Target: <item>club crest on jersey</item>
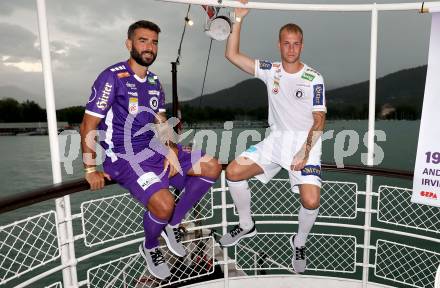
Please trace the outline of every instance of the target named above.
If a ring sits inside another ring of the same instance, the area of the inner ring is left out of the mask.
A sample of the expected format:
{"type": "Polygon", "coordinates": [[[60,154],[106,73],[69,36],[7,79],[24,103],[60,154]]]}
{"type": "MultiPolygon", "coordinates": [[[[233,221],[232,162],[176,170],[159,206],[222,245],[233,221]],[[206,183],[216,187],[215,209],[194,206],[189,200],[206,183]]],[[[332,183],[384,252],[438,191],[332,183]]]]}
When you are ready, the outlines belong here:
{"type": "Polygon", "coordinates": [[[133,115],[138,113],[138,98],[132,97],[130,97],[129,100],[129,104],[128,111],[129,109],[129,114],[131,114],[133,115]]]}
{"type": "Polygon", "coordinates": [[[156,110],[158,108],[159,102],[158,98],[156,97],[151,97],[150,102],[149,100],[150,107],[154,110],[156,110]]]}
{"type": "Polygon", "coordinates": [[[272,67],[272,63],[268,61],[260,61],[260,66],[259,64],[260,69],[265,70],[270,70],[272,67]]]}
{"type": "Polygon", "coordinates": [[[306,165],[301,171],[301,175],[303,176],[307,176],[311,175],[321,177],[321,169],[320,165],[306,165]]]}
{"type": "Polygon", "coordinates": [[[300,89],[296,89],[295,93],[294,93],[297,98],[299,99],[303,97],[305,92],[303,91],[305,90],[298,88],[300,89]]]}
{"type": "Polygon", "coordinates": [[[316,84],[318,85],[313,85],[313,105],[323,105],[323,84],[316,84]]]}
{"type": "Polygon", "coordinates": [[[273,94],[278,94],[279,90],[279,88],[278,87],[274,87],[272,90],[273,94]]]}

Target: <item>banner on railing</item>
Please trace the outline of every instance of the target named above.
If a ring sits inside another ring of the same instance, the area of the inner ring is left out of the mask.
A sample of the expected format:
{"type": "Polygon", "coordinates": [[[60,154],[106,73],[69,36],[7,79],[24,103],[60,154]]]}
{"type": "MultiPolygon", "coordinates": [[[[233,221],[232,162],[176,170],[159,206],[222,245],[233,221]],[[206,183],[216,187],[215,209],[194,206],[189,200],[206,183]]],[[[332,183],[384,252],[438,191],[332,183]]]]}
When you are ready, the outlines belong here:
{"type": "Polygon", "coordinates": [[[440,147],[439,143],[440,127],[440,115],[439,111],[440,103],[440,28],[440,12],[432,13],[432,19],[430,39],[428,64],[422,114],[421,119],[416,161],[414,172],[412,202],[440,207],[440,147]]]}

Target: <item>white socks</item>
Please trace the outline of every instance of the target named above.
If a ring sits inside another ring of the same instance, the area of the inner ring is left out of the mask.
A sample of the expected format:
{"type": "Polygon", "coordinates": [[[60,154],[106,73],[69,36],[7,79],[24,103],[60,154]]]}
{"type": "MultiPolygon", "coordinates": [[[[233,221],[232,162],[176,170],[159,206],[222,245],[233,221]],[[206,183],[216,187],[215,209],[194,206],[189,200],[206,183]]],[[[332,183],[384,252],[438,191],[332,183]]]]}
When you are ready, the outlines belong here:
{"type": "Polygon", "coordinates": [[[296,236],[295,235],[294,243],[296,247],[298,247],[305,246],[306,240],[308,235],[314,224],[318,214],[319,210],[319,208],[312,210],[305,208],[301,205],[298,216],[298,232],[296,236]]]}
{"type": "Polygon", "coordinates": [[[233,200],[239,215],[239,221],[241,229],[249,229],[253,227],[253,221],[251,215],[250,207],[251,203],[251,196],[250,191],[247,180],[239,181],[231,181],[227,180],[229,188],[230,194],[233,200]]]}

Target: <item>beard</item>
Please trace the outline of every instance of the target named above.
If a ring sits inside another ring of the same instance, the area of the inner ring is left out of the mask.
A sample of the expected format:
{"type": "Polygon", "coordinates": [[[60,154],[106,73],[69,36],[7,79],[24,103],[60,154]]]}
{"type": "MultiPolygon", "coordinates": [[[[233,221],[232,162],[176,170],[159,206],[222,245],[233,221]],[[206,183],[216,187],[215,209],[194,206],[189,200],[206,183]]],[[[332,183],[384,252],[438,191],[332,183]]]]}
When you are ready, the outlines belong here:
{"type": "Polygon", "coordinates": [[[144,51],[140,53],[135,49],[133,47],[132,50],[130,52],[130,56],[134,59],[136,63],[142,66],[148,67],[153,64],[157,56],[153,51],[144,51]],[[151,53],[149,54],[153,55],[152,59],[148,60],[144,60],[142,56],[143,55],[147,53],[151,53]]]}

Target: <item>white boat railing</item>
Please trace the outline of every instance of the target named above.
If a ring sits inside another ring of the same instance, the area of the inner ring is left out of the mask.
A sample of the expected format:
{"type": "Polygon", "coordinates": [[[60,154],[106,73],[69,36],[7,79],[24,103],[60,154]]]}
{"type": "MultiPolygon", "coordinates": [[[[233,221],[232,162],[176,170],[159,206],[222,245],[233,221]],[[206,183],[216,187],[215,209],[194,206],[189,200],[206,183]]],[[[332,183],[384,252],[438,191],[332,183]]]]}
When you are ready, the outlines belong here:
{"type": "MultiPolygon", "coordinates": [[[[61,238],[55,211],[49,211],[0,227],[0,287],[41,287],[42,280],[55,282],[62,279],[60,271],[73,262],[78,270],[78,285],[90,287],[151,287],[181,285],[211,276],[222,266],[225,287],[232,276],[227,265],[233,265],[235,271],[241,275],[292,273],[291,260],[292,252],[288,239],[296,229],[299,204],[297,194],[292,193],[287,179],[276,179],[264,185],[255,180],[249,181],[252,192],[252,213],[256,220],[258,233],[255,237],[244,239],[235,247],[221,250],[215,240],[229,226],[238,223],[233,204],[228,200],[223,171],[220,186],[211,190],[183,222],[189,232],[185,244],[188,257],[177,258],[164,247],[165,256],[172,267],[173,275],[168,281],[160,282],[149,275],[143,259],[137,251],[137,246],[143,238],[142,217],[143,209],[127,193],[81,202],[81,212],[72,216],[74,227],[74,255],[83,255],[60,263],[61,238]],[[216,233],[208,233],[213,229],[219,229],[216,233]]],[[[380,185],[372,195],[371,224],[365,223],[365,192],[358,190],[359,183],[353,182],[323,181],[320,214],[317,222],[308,240],[308,263],[307,274],[341,278],[401,287],[433,287],[440,260],[440,208],[410,203],[411,189],[380,185]],[[369,279],[363,279],[365,249],[370,249],[371,259],[368,263],[369,279]],[[365,231],[370,231],[372,238],[369,246],[363,243],[365,231]]],[[[48,287],[62,287],[59,282],[48,287]]]]}

